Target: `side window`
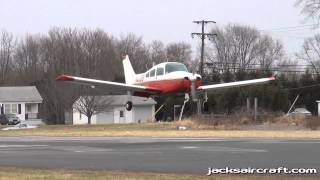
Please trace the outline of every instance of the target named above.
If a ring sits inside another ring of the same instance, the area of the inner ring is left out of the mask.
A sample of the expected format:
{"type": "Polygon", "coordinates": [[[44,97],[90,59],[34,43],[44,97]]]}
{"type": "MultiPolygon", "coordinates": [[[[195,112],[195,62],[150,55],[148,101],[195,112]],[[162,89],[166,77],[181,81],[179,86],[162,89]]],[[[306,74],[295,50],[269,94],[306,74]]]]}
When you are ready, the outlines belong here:
{"type": "Polygon", "coordinates": [[[18,104],[11,104],[11,113],[17,114],[18,112],[18,104]]]}
{"type": "Polygon", "coordinates": [[[124,117],[124,111],[120,110],[120,117],[124,117]]]}
{"type": "Polygon", "coordinates": [[[146,75],[146,77],[149,77],[150,76],[150,72],[147,72],[146,75]]]}
{"type": "Polygon", "coordinates": [[[162,68],[157,68],[157,73],[156,71],[157,76],[162,76],[164,73],[164,69],[162,68]]]}
{"type": "Polygon", "coordinates": [[[150,73],[150,77],[154,77],[155,75],[155,69],[153,69],[150,73]]]}
{"type": "Polygon", "coordinates": [[[6,104],[5,103],[4,108],[6,115],[8,113],[12,113],[17,114],[18,112],[18,104],[6,104]]]}
{"type": "Polygon", "coordinates": [[[11,105],[10,104],[6,104],[5,103],[4,108],[6,114],[11,113],[11,105]]]}

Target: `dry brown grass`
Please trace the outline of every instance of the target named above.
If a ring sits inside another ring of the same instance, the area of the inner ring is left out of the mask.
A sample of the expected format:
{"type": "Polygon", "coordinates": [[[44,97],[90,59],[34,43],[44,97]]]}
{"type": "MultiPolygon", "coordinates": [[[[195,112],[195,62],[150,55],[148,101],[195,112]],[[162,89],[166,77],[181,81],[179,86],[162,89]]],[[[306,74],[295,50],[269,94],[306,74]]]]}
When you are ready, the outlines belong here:
{"type": "Polygon", "coordinates": [[[311,129],[312,130],[317,130],[320,126],[320,118],[318,117],[311,117],[307,119],[305,123],[305,125],[306,127],[311,129]]]}
{"type": "Polygon", "coordinates": [[[139,124],[115,125],[79,125],[75,126],[53,125],[44,126],[36,129],[20,130],[4,131],[0,131],[0,136],[96,136],[125,137],[210,137],[217,138],[222,137],[259,138],[320,138],[320,131],[300,130],[288,130],[284,131],[270,130],[220,130],[215,127],[210,127],[199,125],[194,122],[187,122],[167,123],[139,124]],[[191,127],[186,130],[177,130],[177,124],[185,124],[191,127]],[[195,129],[196,125],[200,127],[195,129]]]}
{"type": "MultiPolygon", "coordinates": [[[[77,170],[50,170],[15,168],[0,168],[0,180],[41,180],[45,179],[50,180],[59,180],[63,179],[74,180],[133,180],[194,180],[196,179],[205,180],[265,180],[277,179],[284,180],[292,180],[305,179],[306,177],[298,177],[274,176],[249,176],[243,175],[239,176],[231,175],[217,175],[213,176],[197,175],[171,174],[150,173],[138,172],[117,172],[99,171],[77,170]]],[[[308,177],[306,179],[319,179],[316,177],[308,177]]]]}
{"type": "Polygon", "coordinates": [[[268,129],[268,126],[263,126],[265,129],[260,130],[250,129],[243,128],[242,126],[259,124],[249,116],[241,113],[238,117],[236,116],[225,119],[221,118],[201,117],[192,118],[169,123],[152,123],[130,124],[119,124],[97,125],[49,125],[34,129],[22,130],[0,131],[0,136],[106,136],[115,137],[117,136],[130,137],[202,137],[224,138],[225,137],[258,138],[320,138],[320,131],[311,131],[302,127],[306,127],[316,129],[320,124],[320,119],[316,118],[312,119],[299,118],[295,117],[295,118],[285,116],[275,117],[273,115],[269,115],[261,124],[268,122],[275,126],[281,128],[272,128],[268,129]],[[185,126],[187,130],[179,130],[178,126],[185,126]],[[290,128],[290,126],[301,126],[302,128],[290,128]]]}

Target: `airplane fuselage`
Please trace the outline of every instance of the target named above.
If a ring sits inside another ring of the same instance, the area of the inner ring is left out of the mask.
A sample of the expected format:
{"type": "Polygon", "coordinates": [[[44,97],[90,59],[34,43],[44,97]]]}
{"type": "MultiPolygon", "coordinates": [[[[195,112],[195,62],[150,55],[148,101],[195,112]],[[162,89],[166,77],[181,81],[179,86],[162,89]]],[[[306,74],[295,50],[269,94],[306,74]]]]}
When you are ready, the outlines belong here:
{"type": "Polygon", "coordinates": [[[197,74],[189,73],[186,66],[180,63],[172,62],[165,62],[167,63],[162,63],[155,66],[146,72],[141,74],[137,74],[136,78],[135,85],[140,85],[161,90],[161,94],[173,94],[186,93],[190,92],[191,83],[190,79],[194,78],[196,89],[201,85],[201,76],[197,74]]]}

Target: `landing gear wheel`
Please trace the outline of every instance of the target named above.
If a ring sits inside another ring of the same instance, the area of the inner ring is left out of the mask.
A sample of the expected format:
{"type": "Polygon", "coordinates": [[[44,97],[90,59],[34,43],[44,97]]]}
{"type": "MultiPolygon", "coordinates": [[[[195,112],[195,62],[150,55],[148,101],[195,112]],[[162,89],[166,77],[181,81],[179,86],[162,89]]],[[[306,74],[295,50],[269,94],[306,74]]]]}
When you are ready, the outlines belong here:
{"type": "Polygon", "coordinates": [[[131,111],[131,110],[133,106],[132,102],[130,101],[128,101],[125,106],[127,111],[131,111]]]}

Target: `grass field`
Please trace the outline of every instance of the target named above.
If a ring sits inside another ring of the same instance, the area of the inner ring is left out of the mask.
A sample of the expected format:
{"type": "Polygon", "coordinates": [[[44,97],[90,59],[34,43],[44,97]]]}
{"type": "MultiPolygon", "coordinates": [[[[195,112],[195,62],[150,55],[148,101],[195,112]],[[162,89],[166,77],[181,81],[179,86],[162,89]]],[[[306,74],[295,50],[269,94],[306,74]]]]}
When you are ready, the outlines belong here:
{"type": "Polygon", "coordinates": [[[191,127],[186,130],[177,130],[177,123],[147,123],[145,124],[121,124],[99,125],[51,125],[43,126],[39,128],[35,129],[16,130],[4,131],[0,131],[0,136],[21,136],[19,135],[28,136],[96,136],[125,137],[197,137],[234,137],[253,138],[257,137],[266,138],[320,138],[320,131],[304,130],[283,130],[285,131],[277,130],[222,130],[212,127],[207,126],[199,127],[191,127]]]}
{"type": "MultiPolygon", "coordinates": [[[[59,180],[63,179],[72,180],[131,180],[193,180],[197,179],[202,180],[269,180],[273,179],[288,180],[293,180],[304,179],[307,177],[297,177],[287,176],[289,177],[281,176],[238,176],[228,175],[230,176],[222,175],[209,176],[203,175],[204,176],[196,175],[190,175],[168,174],[146,173],[122,172],[94,171],[82,170],[47,170],[35,169],[13,168],[7,168],[3,167],[5,168],[0,168],[0,180],[59,180]]],[[[306,178],[311,180],[319,178],[315,177],[308,177],[306,178]]]]}

